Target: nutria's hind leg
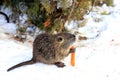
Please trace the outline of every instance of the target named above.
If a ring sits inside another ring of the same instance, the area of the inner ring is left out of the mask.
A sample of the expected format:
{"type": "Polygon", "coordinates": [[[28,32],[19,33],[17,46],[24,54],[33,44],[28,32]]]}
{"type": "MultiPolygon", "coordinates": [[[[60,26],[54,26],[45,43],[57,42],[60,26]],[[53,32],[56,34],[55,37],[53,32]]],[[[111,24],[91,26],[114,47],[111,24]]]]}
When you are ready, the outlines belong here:
{"type": "Polygon", "coordinates": [[[63,68],[61,67],[65,67],[65,64],[62,62],[55,62],[54,64],[58,67],[63,68]]]}

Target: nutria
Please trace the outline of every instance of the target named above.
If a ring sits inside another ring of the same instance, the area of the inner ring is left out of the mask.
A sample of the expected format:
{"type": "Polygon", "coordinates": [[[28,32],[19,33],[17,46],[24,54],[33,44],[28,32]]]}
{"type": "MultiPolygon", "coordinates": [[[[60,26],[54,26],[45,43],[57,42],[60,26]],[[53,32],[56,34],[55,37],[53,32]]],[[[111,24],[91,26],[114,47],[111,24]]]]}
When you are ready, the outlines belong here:
{"type": "Polygon", "coordinates": [[[60,61],[62,60],[70,54],[68,53],[75,51],[75,50],[70,49],[70,47],[75,41],[75,35],[68,33],[60,33],[52,35],[52,34],[47,33],[43,33],[39,35],[38,35],[34,41],[33,44],[33,56],[31,60],[20,63],[8,69],[7,71],[9,71],[15,68],[25,65],[32,64],[38,62],[44,63],[47,64],[53,64],[57,66],[58,67],[63,67],[66,65],[62,62],[60,61]]]}

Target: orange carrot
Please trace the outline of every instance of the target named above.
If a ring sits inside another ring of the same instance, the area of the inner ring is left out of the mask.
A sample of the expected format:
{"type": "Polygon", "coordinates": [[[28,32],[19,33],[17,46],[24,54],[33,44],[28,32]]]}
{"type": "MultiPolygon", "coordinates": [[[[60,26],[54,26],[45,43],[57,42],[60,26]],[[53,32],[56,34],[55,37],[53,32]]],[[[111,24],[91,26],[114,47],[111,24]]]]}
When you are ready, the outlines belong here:
{"type": "MultiPolygon", "coordinates": [[[[71,55],[71,61],[70,62],[71,66],[75,66],[75,52],[72,52],[71,55]]],[[[74,49],[74,46],[72,46],[71,49],[74,49]]]]}

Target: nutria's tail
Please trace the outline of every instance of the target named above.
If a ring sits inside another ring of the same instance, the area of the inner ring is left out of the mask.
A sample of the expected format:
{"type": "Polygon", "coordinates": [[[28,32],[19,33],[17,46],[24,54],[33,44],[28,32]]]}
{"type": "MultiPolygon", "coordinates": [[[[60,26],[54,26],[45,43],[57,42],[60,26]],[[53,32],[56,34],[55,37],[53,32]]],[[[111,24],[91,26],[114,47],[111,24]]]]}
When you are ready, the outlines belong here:
{"type": "Polygon", "coordinates": [[[31,60],[20,63],[8,69],[7,71],[10,71],[18,67],[31,64],[35,63],[35,62],[32,58],[31,60]]]}

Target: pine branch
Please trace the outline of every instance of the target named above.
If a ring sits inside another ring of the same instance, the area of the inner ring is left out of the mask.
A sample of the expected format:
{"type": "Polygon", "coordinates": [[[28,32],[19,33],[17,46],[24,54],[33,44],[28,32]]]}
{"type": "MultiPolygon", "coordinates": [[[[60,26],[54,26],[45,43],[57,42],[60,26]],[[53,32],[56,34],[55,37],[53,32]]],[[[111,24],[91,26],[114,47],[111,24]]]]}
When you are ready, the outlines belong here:
{"type": "Polygon", "coordinates": [[[95,5],[96,1],[97,0],[92,0],[92,7],[87,14],[89,14],[92,10],[95,5]]]}
{"type": "Polygon", "coordinates": [[[70,19],[72,14],[74,10],[75,5],[79,3],[78,2],[77,0],[73,0],[73,1],[70,12],[68,15],[67,21],[68,20],[70,19]]]}

